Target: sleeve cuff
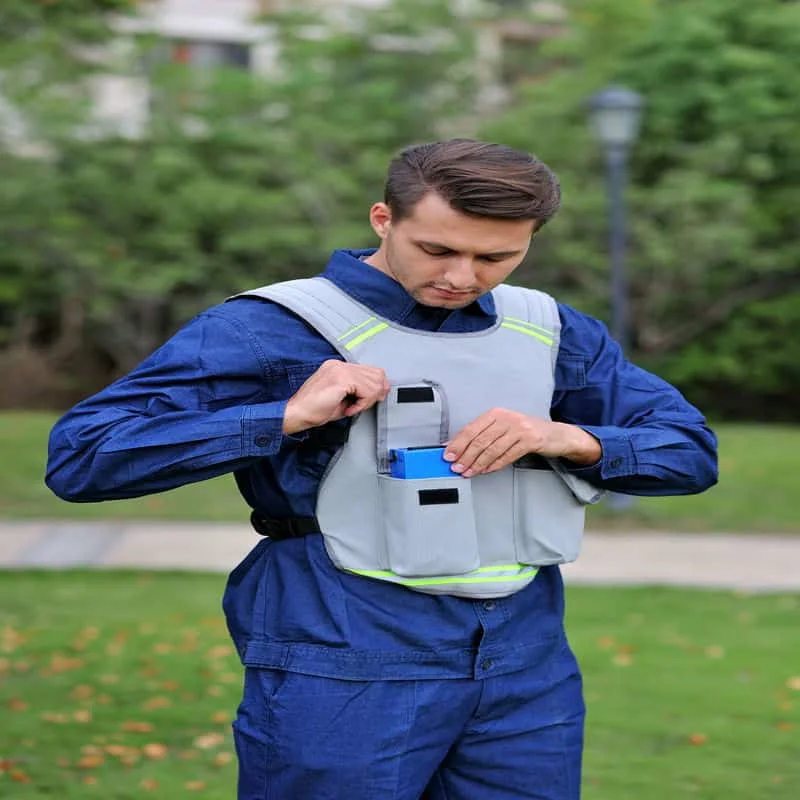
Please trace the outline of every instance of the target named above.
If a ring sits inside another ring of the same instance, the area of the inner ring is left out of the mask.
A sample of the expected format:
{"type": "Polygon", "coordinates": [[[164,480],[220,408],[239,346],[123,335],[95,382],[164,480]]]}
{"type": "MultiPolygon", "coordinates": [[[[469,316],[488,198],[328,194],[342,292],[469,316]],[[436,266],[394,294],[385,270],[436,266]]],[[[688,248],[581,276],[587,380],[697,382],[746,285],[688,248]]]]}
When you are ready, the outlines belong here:
{"type": "Polygon", "coordinates": [[[246,407],[242,419],[242,445],[243,455],[247,457],[263,457],[275,455],[279,452],[284,444],[291,442],[301,442],[308,438],[310,432],[306,431],[290,435],[284,434],[282,429],[286,406],[288,401],[283,400],[246,407]]]}
{"type": "Polygon", "coordinates": [[[593,436],[601,443],[602,453],[601,459],[595,464],[588,466],[580,466],[562,459],[562,463],[566,466],[570,473],[590,482],[600,480],[606,480],[631,476],[637,474],[638,466],[632,443],[628,435],[618,427],[602,426],[581,426],[580,427],[593,436]]]}

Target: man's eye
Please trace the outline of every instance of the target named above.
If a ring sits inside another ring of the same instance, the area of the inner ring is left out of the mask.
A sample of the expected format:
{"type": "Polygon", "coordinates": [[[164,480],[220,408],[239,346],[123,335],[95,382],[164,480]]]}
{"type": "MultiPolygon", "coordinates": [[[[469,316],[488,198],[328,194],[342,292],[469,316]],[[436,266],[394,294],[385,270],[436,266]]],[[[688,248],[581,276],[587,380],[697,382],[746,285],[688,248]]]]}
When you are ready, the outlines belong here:
{"type": "Polygon", "coordinates": [[[427,248],[422,248],[425,253],[431,256],[438,257],[443,257],[449,255],[452,251],[444,250],[434,250],[427,248]]]}
{"type": "Polygon", "coordinates": [[[499,256],[501,257],[489,256],[484,256],[480,259],[489,263],[499,263],[505,260],[505,257],[499,256]]]}

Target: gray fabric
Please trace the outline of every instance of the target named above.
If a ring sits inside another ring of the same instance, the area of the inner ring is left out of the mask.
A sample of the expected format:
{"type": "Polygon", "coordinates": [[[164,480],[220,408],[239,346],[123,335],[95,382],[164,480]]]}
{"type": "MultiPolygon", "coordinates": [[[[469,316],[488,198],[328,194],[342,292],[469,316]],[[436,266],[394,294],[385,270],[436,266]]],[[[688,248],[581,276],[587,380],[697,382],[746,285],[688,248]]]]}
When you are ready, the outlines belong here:
{"type": "Polygon", "coordinates": [[[325,279],[316,278],[273,285],[243,294],[273,299],[306,320],[350,361],[384,368],[393,386],[387,400],[353,420],[348,441],[329,468],[319,490],[317,515],[330,557],[339,568],[398,583],[423,592],[478,598],[501,597],[519,590],[536,576],[533,567],[574,561],[580,549],[586,504],[598,500],[600,491],[566,471],[554,458],[550,469],[532,469],[519,464],[496,473],[468,479],[457,476],[427,480],[390,479],[388,453],[393,446],[438,446],[486,411],[498,406],[549,420],[561,323],[555,301],[542,292],[504,285],[493,291],[499,322],[486,332],[449,334],[416,331],[380,318],[325,279]],[[434,401],[399,402],[399,389],[431,387],[434,401]]]}

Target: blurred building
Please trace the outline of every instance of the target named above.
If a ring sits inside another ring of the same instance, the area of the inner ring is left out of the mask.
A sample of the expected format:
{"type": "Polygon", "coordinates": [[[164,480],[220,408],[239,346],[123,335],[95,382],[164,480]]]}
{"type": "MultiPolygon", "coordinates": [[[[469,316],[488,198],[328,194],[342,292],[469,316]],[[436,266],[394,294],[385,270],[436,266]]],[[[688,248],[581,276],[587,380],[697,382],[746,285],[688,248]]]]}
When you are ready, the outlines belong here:
{"type": "MultiPolygon", "coordinates": [[[[117,24],[120,35],[116,55],[124,61],[126,42],[132,36],[154,34],[160,42],[153,50],[154,58],[197,66],[230,65],[267,75],[276,63],[277,49],[270,30],[269,14],[285,8],[290,0],[143,0],[137,19],[121,19],[117,24]]],[[[507,86],[525,73],[529,74],[536,57],[536,44],[558,33],[563,24],[565,10],[556,2],[537,2],[533,0],[452,0],[454,13],[468,13],[480,6],[495,8],[496,18],[481,25],[478,35],[478,61],[476,68],[483,90],[483,104],[490,107],[503,102],[507,86]]],[[[151,100],[147,73],[134,74],[121,68],[95,81],[95,107],[98,120],[112,125],[124,134],[135,136],[147,118],[151,100]]],[[[388,0],[305,0],[308,6],[318,8],[320,14],[333,15],[339,12],[384,4],[388,0]]]]}

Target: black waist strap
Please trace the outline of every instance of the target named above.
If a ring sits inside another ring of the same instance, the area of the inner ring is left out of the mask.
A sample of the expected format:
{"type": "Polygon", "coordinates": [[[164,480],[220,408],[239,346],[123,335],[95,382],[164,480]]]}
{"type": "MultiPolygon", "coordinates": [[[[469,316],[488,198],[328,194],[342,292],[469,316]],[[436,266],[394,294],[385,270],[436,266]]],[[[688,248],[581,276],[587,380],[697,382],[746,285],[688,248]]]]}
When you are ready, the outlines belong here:
{"type": "Polygon", "coordinates": [[[251,524],[258,534],[276,540],[302,537],[309,534],[321,532],[316,517],[274,518],[266,518],[253,511],[250,517],[251,524]]]}

